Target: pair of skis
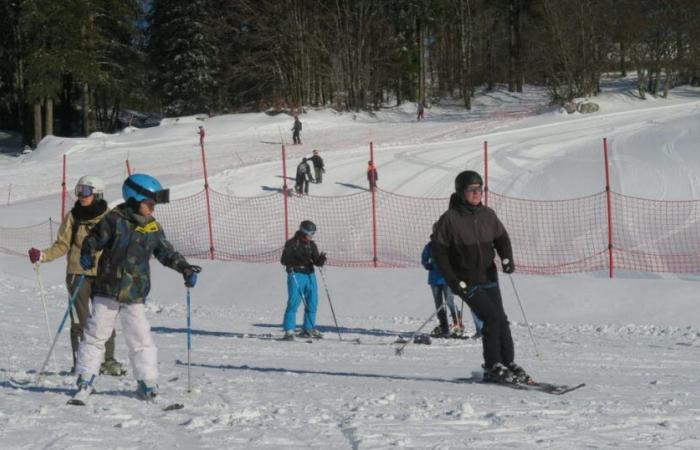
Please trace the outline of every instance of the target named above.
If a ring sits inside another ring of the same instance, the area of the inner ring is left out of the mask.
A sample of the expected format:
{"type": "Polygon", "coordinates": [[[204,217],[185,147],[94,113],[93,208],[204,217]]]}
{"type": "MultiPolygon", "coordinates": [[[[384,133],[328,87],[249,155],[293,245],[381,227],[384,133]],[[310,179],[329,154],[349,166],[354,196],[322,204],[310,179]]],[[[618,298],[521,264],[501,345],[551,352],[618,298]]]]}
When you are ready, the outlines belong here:
{"type": "Polygon", "coordinates": [[[545,382],[541,382],[532,380],[526,383],[501,382],[495,381],[485,380],[479,375],[475,375],[469,378],[459,378],[454,381],[458,383],[474,383],[487,384],[497,386],[502,386],[517,390],[542,392],[547,394],[556,395],[563,395],[586,386],[585,383],[574,385],[558,384],[545,382]]]}

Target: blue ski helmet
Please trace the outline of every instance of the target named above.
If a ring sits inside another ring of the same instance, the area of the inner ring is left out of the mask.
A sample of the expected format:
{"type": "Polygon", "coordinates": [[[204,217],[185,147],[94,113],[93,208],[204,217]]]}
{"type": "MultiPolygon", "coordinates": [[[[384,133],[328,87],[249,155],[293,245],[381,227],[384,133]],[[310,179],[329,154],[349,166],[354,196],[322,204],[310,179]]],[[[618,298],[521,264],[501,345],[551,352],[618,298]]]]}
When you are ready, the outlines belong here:
{"type": "Polygon", "coordinates": [[[151,200],[159,204],[169,202],[169,189],[163,189],[159,181],[150,175],[137,173],[130,176],[124,181],[122,188],[122,195],[125,201],[132,199],[138,202],[146,200],[151,200]]]}

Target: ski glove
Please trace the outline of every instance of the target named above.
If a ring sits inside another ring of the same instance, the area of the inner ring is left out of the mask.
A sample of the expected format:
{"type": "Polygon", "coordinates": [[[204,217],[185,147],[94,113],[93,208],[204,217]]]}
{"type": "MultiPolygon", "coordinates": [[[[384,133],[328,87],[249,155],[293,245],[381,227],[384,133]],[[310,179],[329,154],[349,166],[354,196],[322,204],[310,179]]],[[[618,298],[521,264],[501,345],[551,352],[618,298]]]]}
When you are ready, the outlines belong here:
{"type": "Polygon", "coordinates": [[[507,258],[502,260],[502,269],[504,273],[509,274],[513,273],[515,270],[515,266],[512,260],[507,258]]]}
{"type": "Polygon", "coordinates": [[[92,255],[90,254],[81,254],[79,261],[81,267],[85,270],[89,270],[93,268],[95,264],[94,263],[94,259],[92,255]]]}
{"type": "Polygon", "coordinates": [[[325,252],[321,252],[315,263],[315,265],[319,267],[323,267],[327,259],[325,252]]]}
{"type": "Polygon", "coordinates": [[[28,252],[29,258],[31,263],[33,264],[41,261],[41,252],[40,250],[35,248],[31,248],[28,252]]]}
{"type": "Polygon", "coordinates": [[[191,265],[184,268],[182,274],[185,281],[185,286],[189,288],[194,287],[197,281],[197,274],[201,272],[201,267],[193,265],[191,265]]]}

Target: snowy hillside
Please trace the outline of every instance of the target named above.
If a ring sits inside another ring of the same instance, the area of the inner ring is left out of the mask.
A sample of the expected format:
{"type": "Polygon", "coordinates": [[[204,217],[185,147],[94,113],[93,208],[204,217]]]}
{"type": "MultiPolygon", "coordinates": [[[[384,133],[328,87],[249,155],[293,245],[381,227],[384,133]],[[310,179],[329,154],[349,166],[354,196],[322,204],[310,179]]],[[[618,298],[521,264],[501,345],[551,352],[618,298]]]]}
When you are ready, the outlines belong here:
{"type": "MultiPolygon", "coordinates": [[[[407,345],[403,357],[396,356],[392,344],[397,334],[413,332],[431,314],[432,302],[425,270],[327,268],[320,290],[319,325],[326,339],[313,342],[278,342],[286,298],[286,280],[281,265],[198,261],[204,268],[193,294],[192,392],[187,394],[185,292],[180,275],[154,263],[153,287],[147,308],[159,350],[162,403],[182,402],[183,410],[164,412],[133,397],[134,380],[101,376],[92,402],[83,408],[64,405],[76,381],[64,372],[71,367],[68,332],[60,337],[50,374],[39,385],[33,381],[49,346],[35,274],[27,258],[0,255],[0,418],[0,448],[239,448],[243,449],[334,448],[700,448],[700,309],[696,275],[622,273],[612,280],[602,273],[555,277],[512,275],[537,346],[531,340],[509,277],[501,277],[501,288],[514,335],[517,361],[539,380],[587,386],[560,397],[459,380],[481,371],[481,342],[470,340],[435,340],[432,346],[407,345]],[[336,331],[324,287],[328,289],[341,328],[336,331]]],[[[348,195],[364,185],[369,141],[374,142],[382,189],[419,197],[448,197],[460,169],[482,169],[482,142],[489,141],[491,190],[526,199],[566,199],[603,190],[602,138],[607,137],[611,147],[612,189],[619,193],[658,200],[697,200],[700,171],[700,91],[683,87],[671,92],[670,99],[640,101],[618,83],[610,83],[598,99],[602,111],[593,115],[566,114],[548,107],[545,93],[532,88],[517,97],[502,91],[479,95],[473,113],[438,105],[426,111],[427,121],[416,123],[412,107],[387,109],[372,115],[309,110],[303,117],[302,146],[290,146],[289,166],[318,147],[328,168],[323,184],[310,186],[314,195],[348,195]]],[[[81,139],[46,138],[34,153],[16,158],[0,156],[0,227],[30,225],[59,215],[61,157],[67,154],[69,187],[84,173],[95,173],[108,180],[107,200],[117,202],[127,157],[135,170],[153,173],[171,188],[176,199],[202,190],[197,125],[206,126],[210,182],[216,190],[239,196],[259,196],[281,185],[280,142],[291,140],[291,118],[285,115],[243,114],[200,120],[193,117],[166,120],[161,126],[81,139]]],[[[66,308],[64,260],[40,266],[53,334],[66,308]]],[[[117,358],[127,363],[126,347],[118,325],[117,358]]]]}

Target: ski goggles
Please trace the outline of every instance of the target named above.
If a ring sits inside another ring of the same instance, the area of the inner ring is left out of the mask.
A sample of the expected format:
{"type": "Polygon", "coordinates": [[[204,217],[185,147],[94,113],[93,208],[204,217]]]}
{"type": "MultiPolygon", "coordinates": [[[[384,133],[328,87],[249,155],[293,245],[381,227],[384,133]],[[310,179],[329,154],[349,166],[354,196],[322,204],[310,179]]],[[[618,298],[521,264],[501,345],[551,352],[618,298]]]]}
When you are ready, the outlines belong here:
{"type": "Polygon", "coordinates": [[[479,186],[470,186],[465,189],[465,192],[470,193],[483,193],[483,186],[479,186]]]}
{"type": "Polygon", "coordinates": [[[169,189],[164,189],[154,192],[147,190],[131,180],[131,178],[127,178],[125,181],[125,185],[129,187],[139,194],[153,201],[157,204],[169,203],[169,189]]]}
{"type": "Polygon", "coordinates": [[[94,188],[93,186],[85,185],[76,185],[75,189],[75,193],[76,197],[84,198],[89,196],[94,195],[94,188]]]}
{"type": "Polygon", "coordinates": [[[310,237],[314,236],[315,232],[315,230],[307,230],[302,228],[301,231],[306,235],[310,237]]]}

